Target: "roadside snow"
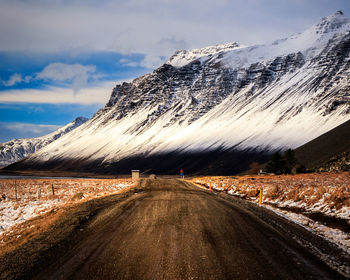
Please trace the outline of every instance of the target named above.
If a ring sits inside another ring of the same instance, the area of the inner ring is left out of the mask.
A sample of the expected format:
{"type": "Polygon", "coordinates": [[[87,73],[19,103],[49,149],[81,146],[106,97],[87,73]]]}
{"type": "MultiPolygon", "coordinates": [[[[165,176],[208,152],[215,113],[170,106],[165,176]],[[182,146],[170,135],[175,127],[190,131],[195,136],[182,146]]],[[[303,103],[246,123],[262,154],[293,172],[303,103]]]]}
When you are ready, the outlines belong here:
{"type": "Polygon", "coordinates": [[[130,187],[134,184],[131,180],[121,179],[117,180],[103,179],[47,179],[43,180],[37,179],[33,180],[25,179],[16,180],[8,179],[0,180],[0,238],[3,233],[10,231],[13,226],[21,223],[30,219],[48,212],[55,208],[64,206],[70,203],[75,203],[78,201],[87,200],[119,192],[124,189],[130,187]],[[17,185],[18,193],[18,200],[15,199],[15,185],[17,185]],[[52,196],[52,184],[54,187],[55,196],[52,196]],[[40,198],[37,197],[40,191],[40,198]],[[3,194],[6,198],[2,198],[3,194]]]}
{"type": "Polygon", "coordinates": [[[34,201],[20,204],[13,201],[0,202],[0,234],[6,231],[15,225],[23,222],[29,219],[45,213],[57,206],[63,203],[59,200],[51,200],[49,201],[34,201]]]}
{"type": "Polygon", "coordinates": [[[322,236],[335,243],[339,246],[339,245],[350,254],[350,235],[338,229],[328,227],[301,214],[294,213],[286,210],[279,209],[269,205],[262,205],[264,207],[271,210],[279,215],[284,217],[300,225],[306,229],[311,231],[322,236]]]}
{"type": "Polygon", "coordinates": [[[326,217],[331,217],[335,219],[343,219],[350,225],[350,175],[347,171],[343,173],[328,173],[272,176],[267,175],[263,176],[212,177],[204,177],[194,178],[193,182],[213,189],[219,191],[227,191],[228,194],[246,199],[254,203],[258,203],[258,192],[262,187],[263,191],[263,202],[265,207],[326,238],[345,248],[350,254],[350,233],[332,227],[307,217],[308,214],[320,213],[326,217]]]}

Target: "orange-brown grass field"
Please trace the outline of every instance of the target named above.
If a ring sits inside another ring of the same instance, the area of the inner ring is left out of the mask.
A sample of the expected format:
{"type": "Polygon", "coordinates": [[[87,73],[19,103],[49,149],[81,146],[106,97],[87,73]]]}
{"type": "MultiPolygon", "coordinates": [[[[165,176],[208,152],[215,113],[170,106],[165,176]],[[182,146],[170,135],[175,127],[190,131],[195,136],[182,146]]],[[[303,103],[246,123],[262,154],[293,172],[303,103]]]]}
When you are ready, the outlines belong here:
{"type": "Polygon", "coordinates": [[[337,213],[345,218],[349,218],[349,212],[343,211],[350,207],[350,176],[348,172],[342,173],[319,173],[291,175],[261,175],[249,176],[227,177],[200,177],[191,179],[196,183],[208,187],[212,186],[213,189],[226,191],[231,194],[251,199],[257,199],[257,193],[262,187],[263,191],[263,198],[265,202],[275,203],[285,206],[300,206],[304,208],[317,209],[331,215],[337,213]]]}
{"type": "Polygon", "coordinates": [[[12,230],[15,226],[25,221],[58,208],[66,207],[75,203],[91,199],[121,192],[131,187],[135,184],[131,179],[15,179],[0,179],[0,242],[2,242],[1,236],[5,233],[12,230]]]}
{"type": "Polygon", "coordinates": [[[341,173],[320,173],[289,175],[268,175],[209,177],[195,177],[191,181],[206,188],[227,192],[228,194],[244,198],[255,203],[259,202],[259,190],[262,189],[263,193],[263,206],[268,208],[303,226],[315,231],[338,243],[343,245],[350,250],[350,175],[348,171],[341,173]]]}

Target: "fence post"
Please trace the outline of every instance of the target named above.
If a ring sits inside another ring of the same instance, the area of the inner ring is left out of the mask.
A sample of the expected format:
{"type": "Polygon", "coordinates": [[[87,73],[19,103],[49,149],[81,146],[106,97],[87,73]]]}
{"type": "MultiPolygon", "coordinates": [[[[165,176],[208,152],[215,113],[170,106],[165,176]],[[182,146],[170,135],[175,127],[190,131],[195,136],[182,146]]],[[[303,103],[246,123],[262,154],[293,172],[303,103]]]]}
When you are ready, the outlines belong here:
{"type": "Polygon", "coordinates": [[[39,187],[38,189],[37,196],[39,200],[41,196],[41,187],[39,187]]]}
{"type": "Polygon", "coordinates": [[[54,197],[55,194],[54,189],[54,185],[53,184],[51,185],[52,191],[52,196],[54,197]]]}
{"type": "Polygon", "coordinates": [[[15,198],[17,202],[18,198],[18,193],[17,195],[18,191],[17,184],[15,180],[15,198]]]}

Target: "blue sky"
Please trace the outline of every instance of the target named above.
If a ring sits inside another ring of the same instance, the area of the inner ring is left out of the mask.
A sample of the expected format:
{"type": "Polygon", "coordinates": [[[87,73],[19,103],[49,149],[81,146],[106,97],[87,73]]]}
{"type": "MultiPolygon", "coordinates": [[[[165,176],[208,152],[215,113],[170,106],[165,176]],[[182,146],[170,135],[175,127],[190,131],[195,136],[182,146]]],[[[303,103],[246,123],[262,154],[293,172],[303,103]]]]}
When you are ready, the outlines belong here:
{"type": "Polygon", "coordinates": [[[259,44],[288,36],[318,23],[322,18],[339,10],[343,11],[346,16],[350,16],[350,1],[346,0],[230,0],[130,0],[126,1],[98,0],[0,0],[0,143],[15,138],[36,137],[50,132],[80,116],[90,117],[106,103],[114,85],[119,82],[127,81],[151,71],[160,65],[178,49],[189,49],[234,41],[246,45],[259,44]]]}

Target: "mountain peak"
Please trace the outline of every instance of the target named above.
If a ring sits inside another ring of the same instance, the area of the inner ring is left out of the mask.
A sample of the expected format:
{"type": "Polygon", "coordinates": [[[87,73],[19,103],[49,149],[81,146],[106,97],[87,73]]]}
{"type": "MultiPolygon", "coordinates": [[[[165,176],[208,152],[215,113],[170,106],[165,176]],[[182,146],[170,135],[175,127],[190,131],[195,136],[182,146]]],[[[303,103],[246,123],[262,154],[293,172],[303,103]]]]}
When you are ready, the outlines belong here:
{"type": "Polygon", "coordinates": [[[220,52],[229,51],[239,48],[240,46],[238,43],[234,42],[229,42],[231,43],[218,44],[213,46],[209,46],[202,48],[195,49],[189,50],[179,50],[175,52],[173,56],[171,56],[167,63],[177,67],[182,66],[202,57],[207,56],[214,55],[220,52]]]}
{"type": "Polygon", "coordinates": [[[340,10],[338,11],[333,15],[340,16],[338,15],[343,16],[344,15],[342,11],[340,10]]]}
{"type": "Polygon", "coordinates": [[[324,22],[332,22],[337,20],[340,19],[346,18],[346,17],[342,11],[340,10],[334,13],[329,15],[329,16],[322,18],[321,23],[324,22]]]}
{"type": "Polygon", "coordinates": [[[333,14],[330,15],[322,19],[320,23],[316,25],[316,30],[320,33],[327,33],[341,29],[346,25],[350,24],[350,19],[345,16],[343,12],[339,10],[333,14]]]}
{"type": "Polygon", "coordinates": [[[75,118],[73,122],[74,123],[82,123],[80,124],[84,123],[89,120],[89,119],[85,117],[80,116],[76,118],[75,118]]]}

